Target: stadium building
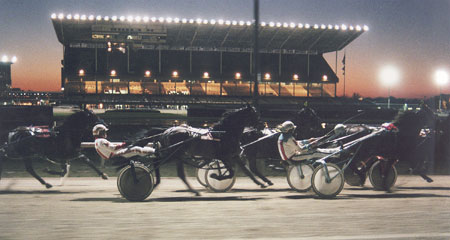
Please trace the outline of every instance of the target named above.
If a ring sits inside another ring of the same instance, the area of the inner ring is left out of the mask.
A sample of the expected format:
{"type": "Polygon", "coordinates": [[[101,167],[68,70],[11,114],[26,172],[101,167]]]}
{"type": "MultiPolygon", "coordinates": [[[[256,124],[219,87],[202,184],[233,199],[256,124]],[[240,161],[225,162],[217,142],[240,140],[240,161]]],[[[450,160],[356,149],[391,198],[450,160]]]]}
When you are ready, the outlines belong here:
{"type": "MultiPolygon", "coordinates": [[[[118,95],[130,97],[135,96],[155,97],[179,95],[186,96],[252,97],[254,73],[252,68],[253,36],[253,23],[248,21],[172,18],[78,15],[52,14],[51,18],[58,39],[64,49],[61,72],[61,84],[66,97],[93,96],[113,97],[118,95]]],[[[367,26],[326,25],[299,23],[261,22],[259,30],[259,48],[261,80],[259,87],[259,96],[284,97],[336,97],[336,85],[339,80],[336,73],[324,58],[322,54],[340,51],[364,32],[368,30],[367,26]]]]}
{"type": "Polygon", "coordinates": [[[11,60],[8,56],[4,55],[3,55],[0,62],[0,92],[2,92],[7,90],[11,88],[11,82],[12,84],[11,75],[11,65],[17,61],[17,59],[15,56],[11,57],[11,60]]]}

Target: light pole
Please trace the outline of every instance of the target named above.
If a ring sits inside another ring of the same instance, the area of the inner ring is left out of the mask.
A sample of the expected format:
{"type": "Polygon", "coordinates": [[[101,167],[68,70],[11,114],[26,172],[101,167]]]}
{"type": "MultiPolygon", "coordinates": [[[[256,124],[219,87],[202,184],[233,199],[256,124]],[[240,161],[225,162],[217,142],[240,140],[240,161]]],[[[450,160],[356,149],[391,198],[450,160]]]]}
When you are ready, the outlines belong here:
{"type": "Polygon", "coordinates": [[[381,69],[379,76],[381,82],[384,86],[388,87],[388,109],[390,109],[390,99],[391,93],[390,95],[391,87],[392,87],[396,85],[399,82],[400,76],[399,72],[397,68],[393,66],[386,66],[381,69]]]}
{"type": "Polygon", "coordinates": [[[442,109],[442,86],[447,84],[449,79],[449,75],[448,75],[447,71],[440,69],[441,70],[437,70],[434,75],[434,79],[436,83],[439,87],[439,111],[443,110],[442,109]]]}

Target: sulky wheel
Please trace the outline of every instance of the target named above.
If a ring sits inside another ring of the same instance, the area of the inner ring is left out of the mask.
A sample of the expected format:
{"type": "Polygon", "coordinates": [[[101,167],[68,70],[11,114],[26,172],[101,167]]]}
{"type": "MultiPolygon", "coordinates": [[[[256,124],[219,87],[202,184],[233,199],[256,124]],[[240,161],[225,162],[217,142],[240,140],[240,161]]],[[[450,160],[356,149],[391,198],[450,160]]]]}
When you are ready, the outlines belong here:
{"type": "MultiPolygon", "coordinates": [[[[360,176],[349,167],[347,167],[344,171],[344,175],[345,183],[346,183],[351,186],[363,186],[361,185],[365,182],[365,178],[363,182],[361,182],[361,180],[360,176]]],[[[364,173],[365,175],[367,174],[365,173],[364,173]]]]}
{"type": "Polygon", "coordinates": [[[390,169],[387,171],[386,180],[386,189],[384,186],[382,176],[382,172],[381,165],[382,167],[381,161],[376,161],[371,167],[369,171],[369,179],[375,190],[385,190],[387,191],[391,189],[394,185],[396,181],[397,177],[397,171],[394,165],[390,165],[390,169]]]}
{"type": "Polygon", "coordinates": [[[148,168],[142,165],[135,165],[134,167],[136,175],[136,183],[132,173],[132,168],[129,164],[121,170],[117,179],[117,184],[119,191],[123,197],[130,201],[142,201],[146,199],[150,195],[153,190],[154,184],[154,180],[153,175],[148,168]]]}
{"type": "Polygon", "coordinates": [[[313,174],[314,170],[314,169],[311,165],[307,164],[301,164],[297,165],[290,165],[287,171],[287,179],[289,186],[293,189],[297,191],[302,192],[308,191],[311,187],[311,178],[313,174]]]}
{"type": "Polygon", "coordinates": [[[236,176],[234,174],[231,178],[227,178],[222,180],[218,180],[210,176],[212,175],[223,176],[229,176],[230,172],[226,169],[224,164],[220,161],[213,161],[209,166],[209,170],[208,168],[205,172],[205,177],[207,188],[215,192],[225,192],[231,189],[233,186],[236,180],[236,176]]]}
{"type": "Polygon", "coordinates": [[[312,186],[314,191],[319,197],[324,198],[332,198],[339,194],[342,190],[344,185],[344,177],[342,172],[337,165],[331,163],[327,163],[325,169],[324,165],[321,165],[316,168],[312,176],[312,186]],[[327,168],[331,182],[326,179],[326,170],[327,168]]]}
{"type": "Polygon", "coordinates": [[[196,175],[197,173],[197,180],[202,186],[206,187],[208,186],[206,182],[206,173],[207,169],[203,168],[197,168],[196,175]]]}

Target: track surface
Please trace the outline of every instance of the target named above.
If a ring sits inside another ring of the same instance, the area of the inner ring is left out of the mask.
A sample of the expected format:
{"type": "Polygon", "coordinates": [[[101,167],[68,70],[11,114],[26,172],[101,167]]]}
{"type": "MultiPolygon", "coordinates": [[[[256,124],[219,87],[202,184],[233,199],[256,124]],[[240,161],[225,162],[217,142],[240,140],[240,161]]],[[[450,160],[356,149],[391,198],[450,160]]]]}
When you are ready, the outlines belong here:
{"type": "MultiPolygon", "coordinates": [[[[450,239],[450,176],[434,176],[435,183],[427,183],[417,176],[399,176],[394,193],[377,192],[369,188],[350,187],[346,185],[343,191],[336,199],[330,200],[317,199],[313,193],[299,193],[289,190],[286,180],[280,177],[273,178],[275,185],[266,189],[260,189],[246,178],[239,178],[231,191],[227,193],[213,193],[202,190],[202,197],[194,197],[177,178],[163,178],[163,182],[150,196],[145,202],[133,203],[121,198],[116,187],[115,177],[106,181],[95,178],[69,178],[64,186],[55,186],[52,190],[47,190],[32,178],[5,178],[0,181],[0,239],[164,239],[168,238],[201,239],[271,238],[298,239],[450,239]]],[[[192,177],[190,181],[195,188],[203,189],[192,177]]],[[[59,184],[59,179],[51,177],[48,181],[55,185],[59,184]]]]}

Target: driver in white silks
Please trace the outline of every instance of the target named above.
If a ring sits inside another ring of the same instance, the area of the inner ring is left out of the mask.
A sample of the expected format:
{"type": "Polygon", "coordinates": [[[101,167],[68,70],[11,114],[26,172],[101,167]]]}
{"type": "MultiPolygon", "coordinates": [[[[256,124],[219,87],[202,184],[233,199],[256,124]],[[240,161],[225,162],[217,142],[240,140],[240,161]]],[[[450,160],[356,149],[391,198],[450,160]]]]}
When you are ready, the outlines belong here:
{"type": "MultiPolygon", "coordinates": [[[[285,121],[280,128],[281,134],[278,139],[277,143],[279,152],[282,160],[287,161],[297,161],[306,160],[304,155],[316,141],[316,138],[312,138],[298,141],[293,137],[293,133],[296,127],[293,122],[289,121],[285,121]]],[[[337,148],[327,148],[325,149],[316,149],[316,151],[324,153],[333,153],[340,150],[337,148]]]]}
{"type": "Polygon", "coordinates": [[[106,139],[107,135],[107,131],[109,130],[104,124],[98,124],[93,127],[93,135],[95,139],[95,148],[97,152],[102,158],[106,159],[110,159],[113,157],[122,156],[120,157],[128,158],[136,156],[146,156],[155,153],[155,148],[153,148],[153,143],[150,143],[143,147],[135,146],[131,147],[127,147],[127,144],[124,142],[111,142],[106,139]]]}

